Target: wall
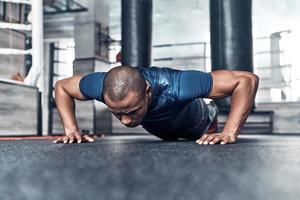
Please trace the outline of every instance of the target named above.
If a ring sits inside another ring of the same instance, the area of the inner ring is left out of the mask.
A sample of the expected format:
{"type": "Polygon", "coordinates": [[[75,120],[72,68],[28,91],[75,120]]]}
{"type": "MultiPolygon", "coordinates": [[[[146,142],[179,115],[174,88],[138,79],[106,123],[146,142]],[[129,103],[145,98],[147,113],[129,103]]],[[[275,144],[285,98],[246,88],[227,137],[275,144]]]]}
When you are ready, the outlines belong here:
{"type": "MultiPolygon", "coordinates": [[[[24,55],[0,55],[0,78],[9,78],[14,74],[18,72],[22,73],[23,75],[25,70],[24,63],[24,55]]],[[[22,33],[15,31],[0,29],[0,48],[7,48],[24,49],[25,43],[25,37],[22,33]]]]}
{"type": "MultiPolygon", "coordinates": [[[[183,1],[177,0],[153,0],[153,29],[152,43],[153,45],[181,43],[202,42],[209,42],[209,0],[187,0],[183,1]]],[[[194,45],[175,47],[177,46],[162,48],[152,48],[152,65],[159,66],[167,66],[179,69],[196,69],[205,71],[210,69],[210,62],[206,63],[208,66],[207,68],[203,62],[203,59],[198,57],[204,55],[210,57],[209,43],[205,51],[201,45],[194,45]],[[163,61],[155,61],[156,58],[166,58],[164,57],[174,58],[163,61]]],[[[121,5],[121,1],[111,1],[110,24],[110,35],[113,39],[120,40],[121,38],[121,26],[120,21],[121,5]]]]}
{"type": "Polygon", "coordinates": [[[283,101],[300,101],[300,96],[299,88],[300,82],[300,62],[298,57],[300,37],[300,29],[299,25],[300,21],[300,1],[296,0],[253,0],[253,27],[254,65],[256,73],[261,77],[261,81],[258,94],[258,102],[283,101]],[[270,40],[261,38],[264,37],[269,37],[271,33],[283,31],[286,31],[291,30],[280,34],[280,38],[281,38],[279,46],[281,52],[280,54],[279,61],[280,67],[272,65],[272,69],[268,68],[274,63],[275,59],[272,60],[269,54],[263,53],[271,50],[270,47],[270,40]],[[284,94],[279,100],[271,94],[271,89],[280,89],[284,94]]]}
{"type": "Polygon", "coordinates": [[[6,81],[2,79],[0,81],[0,135],[33,135],[42,134],[38,130],[39,111],[40,111],[39,101],[39,97],[38,88],[25,85],[17,82],[11,81],[6,81]]]}
{"type": "Polygon", "coordinates": [[[260,110],[273,110],[274,114],[273,119],[274,117],[273,126],[273,133],[286,134],[300,134],[300,102],[280,102],[274,103],[276,102],[270,103],[258,103],[257,105],[257,109],[260,110]]]}
{"type": "Polygon", "coordinates": [[[95,0],[91,1],[92,0],[80,0],[79,3],[88,8],[87,12],[78,13],[75,17],[74,31],[74,35],[76,46],[75,53],[75,57],[78,61],[78,59],[94,58],[97,54],[98,46],[101,41],[99,41],[99,30],[108,27],[109,21],[109,10],[110,12],[109,5],[110,5],[108,0],[103,0],[99,1],[95,0]]]}

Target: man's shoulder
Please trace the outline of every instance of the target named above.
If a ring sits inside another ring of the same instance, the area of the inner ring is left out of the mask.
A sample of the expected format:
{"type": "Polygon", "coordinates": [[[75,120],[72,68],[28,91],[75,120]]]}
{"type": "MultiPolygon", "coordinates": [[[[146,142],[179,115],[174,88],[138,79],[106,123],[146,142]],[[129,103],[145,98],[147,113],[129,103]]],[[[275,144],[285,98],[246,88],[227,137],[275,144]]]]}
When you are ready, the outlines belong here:
{"type": "Polygon", "coordinates": [[[86,74],[82,77],[79,83],[79,88],[81,93],[88,99],[95,99],[103,102],[102,92],[103,88],[103,83],[106,72],[94,72],[86,74]]]}

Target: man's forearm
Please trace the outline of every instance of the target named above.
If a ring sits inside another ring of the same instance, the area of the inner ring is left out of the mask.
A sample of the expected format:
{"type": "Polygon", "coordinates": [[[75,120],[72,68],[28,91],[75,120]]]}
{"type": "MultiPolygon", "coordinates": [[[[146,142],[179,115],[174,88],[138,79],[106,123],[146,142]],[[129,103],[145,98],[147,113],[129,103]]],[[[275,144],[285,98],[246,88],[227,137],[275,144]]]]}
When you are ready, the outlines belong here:
{"type": "Polygon", "coordinates": [[[234,90],[231,96],[231,109],[223,131],[223,132],[233,136],[236,138],[237,137],[240,130],[244,124],[252,108],[257,90],[258,86],[258,77],[254,76],[250,78],[248,77],[241,79],[239,83],[234,90]]]}
{"type": "Polygon", "coordinates": [[[62,83],[58,83],[55,87],[55,100],[58,111],[62,122],[64,127],[65,133],[68,134],[75,131],[78,131],[78,127],[75,115],[75,104],[74,100],[64,89],[62,83]]]}

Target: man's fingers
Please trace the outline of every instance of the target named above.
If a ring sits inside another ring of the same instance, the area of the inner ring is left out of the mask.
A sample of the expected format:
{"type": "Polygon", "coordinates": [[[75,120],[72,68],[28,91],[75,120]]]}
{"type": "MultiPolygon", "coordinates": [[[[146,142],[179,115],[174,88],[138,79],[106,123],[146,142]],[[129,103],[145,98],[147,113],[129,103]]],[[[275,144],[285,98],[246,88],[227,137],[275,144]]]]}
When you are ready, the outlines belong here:
{"type": "Polygon", "coordinates": [[[235,141],[235,139],[234,139],[229,136],[224,136],[223,138],[222,136],[222,141],[219,143],[221,144],[234,143],[235,141]]]}
{"type": "Polygon", "coordinates": [[[73,143],[75,138],[73,134],[70,134],[69,137],[69,143],[73,143]]]}
{"type": "Polygon", "coordinates": [[[217,143],[221,140],[220,137],[216,137],[211,141],[210,140],[209,144],[212,145],[217,143]]]}
{"type": "Polygon", "coordinates": [[[77,132],[74,134],[77,141],[77,143],[81,143],[82,141],[82,137],[80,133],[78,132],[77,132]]]}
{"type": "Polygon", "coordinates": [[[233,143],[236,141],[236,137],[227,134],[221,133],[216,133],[212,134],[204,134],[201,138],[196,141],[199,144],[208,144],[212,145],[218,143],[222,144],[233,143]]]}
{"type": "Polygon", "coordinates": [[[64,138],[59,138],[55,140],[54,139],[53,143],[57,143],[62,142],[62,139],[64,138]]]}
{"type": "Polygon", "coordinates": [[[94,142],[94,139],[87,135],[84,135],[83,138],[85,141],[90,142],[94,142]]]}
{"type": "Polygon", "coordinates": [[[75,143],[73,142],[77,141],[77,143],[88,142],[92,142],[90,143],[94,142],[96,137],[92,137],[88,135],[83,135],[79,132],[74,132],[76,133],[71,133],[65,136],[59,138],[53,141],[53,143],[57,143],[61,142],[65,144],[70,143],[75,143]]]}
{"type": "Polygon", "coordinates": [[[221,142],[219,143],[223,145],[228,143],[229,142],[228,139],[224,138],[223,138],[221,142]]]}
{"type": "Polygon", "coordinates": [[[210,141],[212,141],[215,137],[215,135],[212,135],[208,136],[204,142],[202,143],[206,145],[207,143],[208,145],[210,141]]]}
{"type": "Polygon", "coordinates": [[[63,137],[63,142],[64,144],[68,143],[69,137],[68,135],[67,135],[63,137]]]}
{"type": "Polygon", "coordinates": [[[196,141],[198,144],[203,144],[203,143],[209,135],[208,134],[204,134],[200,139],[196,141]]]}

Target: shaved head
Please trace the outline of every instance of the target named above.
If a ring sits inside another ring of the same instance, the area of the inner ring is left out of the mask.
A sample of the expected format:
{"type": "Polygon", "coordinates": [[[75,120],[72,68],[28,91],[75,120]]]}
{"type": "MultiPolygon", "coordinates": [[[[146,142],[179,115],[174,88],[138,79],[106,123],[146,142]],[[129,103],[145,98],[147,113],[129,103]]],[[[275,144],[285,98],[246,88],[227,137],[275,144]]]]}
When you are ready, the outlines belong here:
{"type": "Polygon", "coordinates": [[[127,95],[131,91],[136,93],[140,98],[144,97],[146,88],[146,82],[144,78],[137,68],[132,67],[128,66],[119,66],[114,68],[113,68],[107,72],[107,73],[104,80],[104,87],[103,94],[113,101],[120,101],[124,99],[127,95]]]}

